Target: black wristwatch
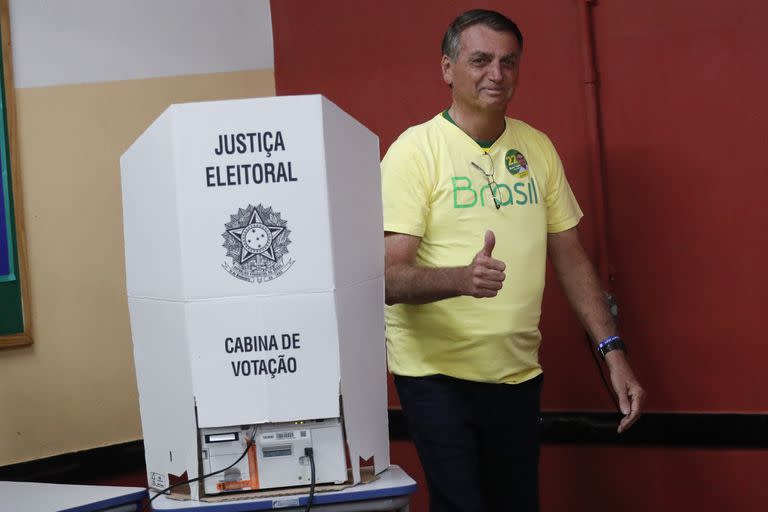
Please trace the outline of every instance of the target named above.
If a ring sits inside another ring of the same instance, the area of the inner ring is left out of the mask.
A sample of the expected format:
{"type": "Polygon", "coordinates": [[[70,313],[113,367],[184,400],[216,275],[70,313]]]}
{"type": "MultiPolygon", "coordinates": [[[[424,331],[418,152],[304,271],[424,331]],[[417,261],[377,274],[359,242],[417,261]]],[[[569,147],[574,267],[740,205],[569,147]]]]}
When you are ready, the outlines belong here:
{"type": "Polygon", "coordinates": [[[626,353],[626,348],[624,343],[618,336],[614,336],[603,342],[598,345],[597,349],[603,359],[605,359],[606,354],[614,350],[620,350],[626,353]]]}

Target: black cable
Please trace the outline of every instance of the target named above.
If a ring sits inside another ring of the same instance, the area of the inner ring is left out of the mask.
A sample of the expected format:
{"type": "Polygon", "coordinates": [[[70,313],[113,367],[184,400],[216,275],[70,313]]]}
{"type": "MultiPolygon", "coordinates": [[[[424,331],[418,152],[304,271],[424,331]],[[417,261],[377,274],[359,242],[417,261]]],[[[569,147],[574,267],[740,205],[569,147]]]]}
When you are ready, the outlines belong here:
{"type": "Polygon", "coordinates": [[[310,492],[308,498],[307,504],[304,512],[309,512],[313,501],[315,491],[316,477],[316,472],[315,465],[312,448],[305,448],[305,455],[309,457],[311,472],[311,481],[310,492]]]}
{"type": "MultiPolygon", "coordinates": [[[[188,480],[186,480],[168,487],[160,491],[151,498],[142,510],[142,512],[146,512],[149,508],[153,500],[174,488],[197,481],[199,481],[206,478],[226,471],[234,466],[242,460],[248,452],[252,445],[252,441],[248,440],[246,443],[246,449],[238,459],[226,468],[198,477],[188,480]]],[[[314,474],[314,464],[313,467],[313,476],[314,474]]],[[[151,489],[148,488],[148,494],[151,489]]]]}

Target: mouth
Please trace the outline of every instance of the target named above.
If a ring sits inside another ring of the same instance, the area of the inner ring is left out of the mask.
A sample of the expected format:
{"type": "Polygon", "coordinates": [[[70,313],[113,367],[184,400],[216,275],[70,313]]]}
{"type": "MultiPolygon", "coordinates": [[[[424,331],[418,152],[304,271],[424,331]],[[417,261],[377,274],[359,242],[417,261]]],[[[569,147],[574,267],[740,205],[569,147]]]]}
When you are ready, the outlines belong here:
{"type": "Polygon", "coordinates": [[[487,87],[481,89],[481,92],[485,92],[487,94],[494,96],[500,96],[506,94],[506,89],[501,88],[487,87]]]}

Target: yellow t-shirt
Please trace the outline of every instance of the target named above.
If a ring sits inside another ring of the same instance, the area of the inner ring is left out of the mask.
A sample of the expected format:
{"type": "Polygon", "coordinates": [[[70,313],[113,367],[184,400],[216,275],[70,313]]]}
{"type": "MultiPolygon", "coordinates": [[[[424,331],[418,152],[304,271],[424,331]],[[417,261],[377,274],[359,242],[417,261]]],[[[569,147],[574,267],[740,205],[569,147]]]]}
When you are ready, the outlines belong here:
{"type": "Polygon", "coordinates": [[[519,383],[542,373],[537,357],[541,336],[538,328],[545,273],[547,234],[566,230],[576,225],[582,214],[566,179],[559,156],[547,136],[523,122],[507,118],[505,131],[488,149],[484,149],[453,123],[439,114],[427,122],[408,129],[392,144],[382,162],[384,230],[422,237],[415,263],[428,267],[466,266],[483,246],[485,230],[495,232],[496,242],[493,257],[506,263],[506,280],[497,297],[484,299],[462,296],[420,305],[399,304],[386,307],[387,348],[389,369],[395,374],[409,376],[441,374],[478,382],[519,383]],[[490,182],[491,174],[497,185],[493,189],[500,208],[495,207],[490,182]]]}

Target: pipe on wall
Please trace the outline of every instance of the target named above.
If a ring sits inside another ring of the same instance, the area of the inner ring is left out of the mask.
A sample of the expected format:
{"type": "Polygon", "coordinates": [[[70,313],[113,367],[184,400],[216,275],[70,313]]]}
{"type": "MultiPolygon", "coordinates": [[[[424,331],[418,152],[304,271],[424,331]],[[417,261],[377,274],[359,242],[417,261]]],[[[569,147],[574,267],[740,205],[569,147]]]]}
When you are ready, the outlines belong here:
{"type": "Polygon", "coordinates": [[[609,258],[608,243],[608,218],[604,184],[605,180],[605,165],[603,155],[602,140],[600,123],[599,86],[599,78],[596,66],[595,49],[593,34],[592,9],[597,0],[578,0],[581,35],[582,65],[583,69],[585,109],[588,141],[588,153],[590,162],[595,232],[595,245],[594,252],[597,271],[604,289],[609,291],[613,273],[613,269],[609,258]]]}

